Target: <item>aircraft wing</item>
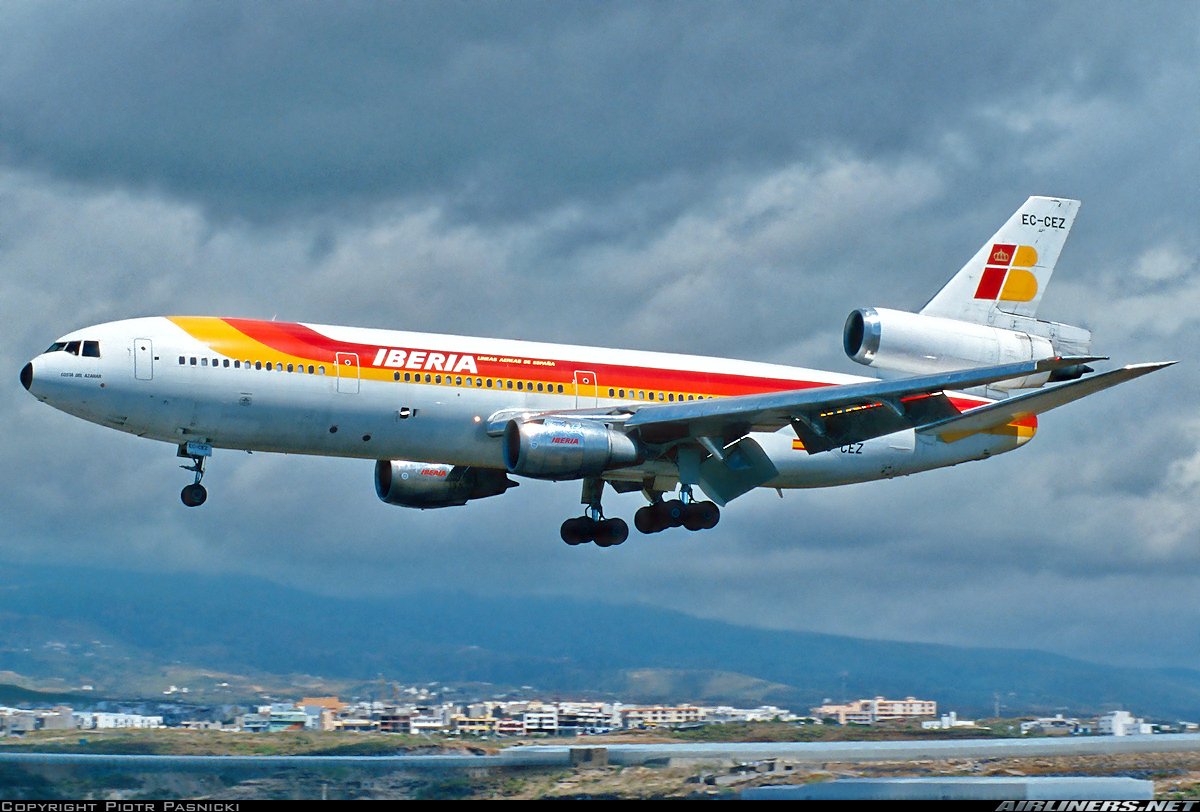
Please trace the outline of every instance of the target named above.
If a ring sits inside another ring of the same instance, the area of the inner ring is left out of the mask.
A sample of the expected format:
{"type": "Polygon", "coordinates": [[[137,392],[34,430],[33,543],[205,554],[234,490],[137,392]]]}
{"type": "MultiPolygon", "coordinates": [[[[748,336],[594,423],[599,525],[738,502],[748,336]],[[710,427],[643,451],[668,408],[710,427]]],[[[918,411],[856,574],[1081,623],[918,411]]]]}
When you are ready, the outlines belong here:
{"type": "Polygon", "coordinates": [[[943,392],[957,391],[1094,361],[1096,357],[1060,357],[886,381],[870,381],[761,394],[642,406],[623,422],[624,428],[637,428],[648,442],[667,442],[689,437],[698,439],[710,452],[753,431],[772,432],[790,424],[810,455],[906,429],[941,423],[962,416],[943,392]]]}
{"type": "Polygon", "coordinates": [[[917,431],[923,434],[932,434],[945,441],[950,442],[1067,404],[1093,393],[1171,365],[1176,362],[1157,362],[1131,365],[1107,372],[1003,400],[922,426],[917,431]]]}

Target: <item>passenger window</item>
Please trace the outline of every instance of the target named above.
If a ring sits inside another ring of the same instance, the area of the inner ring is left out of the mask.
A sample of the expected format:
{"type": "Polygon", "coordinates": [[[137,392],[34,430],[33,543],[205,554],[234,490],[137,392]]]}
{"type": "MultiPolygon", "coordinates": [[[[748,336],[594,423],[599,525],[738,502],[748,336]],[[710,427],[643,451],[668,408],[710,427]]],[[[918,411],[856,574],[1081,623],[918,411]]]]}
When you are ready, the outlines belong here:
{"type": "Polygon", "coordinates": [[[293,372],[294,370],[294,366],[292,363],[288,363],[287,366],[287,371],[289,372],[293,372]]]}
{"type": "Polygon", "coordinates": [[[557,392],[559,393],[563,393],[564,391],[564,387],[562,384],[558,384],[557,387],[557,392]]]}
{"type": "Polygon", "coordinates": [[[465,382],[466,386],[471,387],[474,385],[473,379],[469,378],[468,376],[465,380],[465,382]]]}
{"type": "Polygon", "coordinates": [[[397,372],[394,372],[394,380],[399,382],[400,378],[400,374],[397,370],[397,372]]]}
{"type": "Polygon", "coordinates": [[[272,362],[268,361],[265,365],[265,369],[269,371],[271,371],[273,368],[272,362]]]}
{"type": "Polygon", "coordinates": [[[404,376],[404,381],[406,382],[410,382],[411,378],[411,373],[405,371],[404,376]]]}
{"type": "Polygon", "coordinates": [[[75,355],[79,354],[80,347],[81,341],[73,341],[67,343],[65,347],[65,351],[70,354],[75,355]]]}
{"type": "Polygon", "coordinates": [[[609,388],[608,393],[608,394],[610,398],[615,396],[615,391],[613,388],[609,388]]]}
{"type": "Polygon", "coordinates": [[[180,356],[179,355],[178,360],[179,365],[184,365],[186,361],[185,360],[185,356],[180,356]]]}
{"type": "Polygon", "coordinates": [[[308,374],[313,374],[314,372],[314,366],[309,364],[307,370],[308,374]]]}
{"type": "Polygon", "coordinates": [[[645,391],[639,391],[638,398],[642,400],[646,400],[645,391]]]}
{"type": "Polygon", "coordinates": [[[668,400],[672,402],[676,399],[675,398],[674,393],[672,393],[668,395],[668,400]]]}
{"type": "Polygon", "coordinates": [[[234,368],[236,369],[240,369],[241,367],[241,361],[236,359],[233,363],[234,368]]]}
{"type": "Polygon", "coordinates": [[[475,381],[475,386],[477,387],[481,387],[483,386],[483,382],[481,378],[476,378],[475,381]]]}
{"type": "Polygon", "coordinates": [[[230,363],[229,359],[222,359],[222,367],[224,368],[228,368],[230,367],[230,363]]]}
{"type": "Polygon", "coordinates": [[[691,401],[694,400],[694,396],[690,395],[688,395],[687,400],[691,401]]]}
{"type": "Polygon", "coordinates": [[[544,391],[544,386],[540,381],[537,385],[537,391],[540,392],[544,391]]]}
{"type": "Polygon", "coordinates": [[[197,358],[195,357],[190,357],[189,362],[190,366],[196,366],[197,364],[197,358]]]}
{"type": "Polygon", "coordinates": [[[517,390],[523,390],[523,382],[519,381],[518,381],[516,385],[517,390]]]}
{"type": "Polygon", "coordinates": [[[83,341],[83,356],[98,358],[100,357],[99,342],[97,341],[83,341]]]}
{"type": "Polygon", "coordinates": [[[455,385],[460,386],[462,385],[462,380],[461,376],[455,376],[454,381],[455,385]]]}
{"type": "Polygon", "coordinates": [[[513,389],[514,383],[513,385],[513,381],[509,380],[510,381],[507,381],[506,385],[509,390],[513,389]]]}
{"type": "Polygon", "coordinates": [[[320,375],[324,375],[326,374],[326,370],[324,366],[320,365],[317,369],[318,369],[318,374],[320,375]]]}
{"type": "Polygon", "coordinates": [[[208,358],[200,358],[201,362],[200,366],[205,366],[205,368],[208,364],[208,358]]]}
{"type": "Polygon", "coordinates": [[[440,384],[442,381],[442,377],[440,374],[435,376],[435,383],[436,383],[440,384]]]}
{"type": "Polygon", "coordinates": [[[664,393],[660,392],[658,393],[657,394],[658,400],[661,401],[664,399],[664,393]]]}
{"type": "Polygon", "coordinates": [[[493,386],[493,380],[489,378],[490,379],[486,379],[486,387],[488,388],[492,388],[493,386]]]}

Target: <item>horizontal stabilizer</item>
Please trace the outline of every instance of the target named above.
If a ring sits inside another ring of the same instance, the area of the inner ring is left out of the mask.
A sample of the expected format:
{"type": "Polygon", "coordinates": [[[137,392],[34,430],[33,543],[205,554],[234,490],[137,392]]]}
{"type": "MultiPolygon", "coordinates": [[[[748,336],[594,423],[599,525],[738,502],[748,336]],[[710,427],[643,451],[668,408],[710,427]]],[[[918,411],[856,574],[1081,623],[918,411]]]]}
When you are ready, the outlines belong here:
{"type": "Polygon", "coordinates": [[[953,442],[976,433],[1003,426],[1018,420],[1045,412],[1105,389],[1176,363],[1172,361],[1130,365],[1101,374],[1007,399],[920,427],[917,433],[934,435],[946,442],[953,442]]]}

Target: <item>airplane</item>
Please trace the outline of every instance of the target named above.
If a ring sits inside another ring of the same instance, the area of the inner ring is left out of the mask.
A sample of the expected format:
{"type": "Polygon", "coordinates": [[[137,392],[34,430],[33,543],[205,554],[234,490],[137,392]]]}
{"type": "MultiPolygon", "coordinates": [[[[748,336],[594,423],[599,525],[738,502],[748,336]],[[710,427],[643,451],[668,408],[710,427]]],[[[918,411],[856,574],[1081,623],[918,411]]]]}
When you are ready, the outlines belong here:
{"type": "Polygon", "coordinates": [[[606,517],[600,500],[606,483],[617,493],[641,491],[647,502],[633,518],[644,535],[682,526],[691,531],[714,528],[725,505],[756,488],[815,488],[897,477],[1006,453],[1026,444],[1036,433],[1038,414],[1175,363],[1142,363],[1094,374],[1089,330],[1034,317],[1080,205],[1075,199],[1030,197],[918,313],[875,307],[855,309],[844,324],[843,347],[849,358],[874,370],[871,377],[712,357],[238,318],[159,316],[114,321],[69,332],[24,366],[19,381],[38,400],[90,422],[174,445],[194,478],[180,493],[188,508],[206,503],[205,462],[216,448],[373,459],[376,495],[386,504],[425,509],[457,506],[504,493],[519,483],[510,477],[582,482],[583,515],[565,520],[559,531],[566,544],[621,545],[629,536],[625,520],[606,517]]]}

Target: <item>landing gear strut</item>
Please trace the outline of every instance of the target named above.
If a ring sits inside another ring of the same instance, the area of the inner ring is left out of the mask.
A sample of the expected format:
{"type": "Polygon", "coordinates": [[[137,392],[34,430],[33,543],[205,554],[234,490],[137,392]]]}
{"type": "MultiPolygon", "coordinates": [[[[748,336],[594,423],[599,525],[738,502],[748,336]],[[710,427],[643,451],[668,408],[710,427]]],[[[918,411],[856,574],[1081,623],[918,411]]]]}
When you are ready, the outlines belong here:
{"type": "Polygon", "coordinates": [[[188,507],[197,507],[203,504],[207,498],[207,491],[201,483],[204,473],[204,460],[212,454],[212,448],[210,444],[189,442],[179,446],[177,456],[193,460],[191,465],[180,465],[182,469],[193,472],[195,476],[194,483],[186,486],[182,489],[180,495],[182,503],[188,507]]]}
{"type": "Polygon", "coordinates": [[[628,538],[629,530],[627,523],[620,518],[604,519],[600,499],[604,483],[602,479],[588,478],[583,481],[583,490],[581,502],[587,506],[584,516],[567,519],[561,526],[560,534],[564,542],[573,546],[593,541],[599,548],[619,545],[628,538]]]}

